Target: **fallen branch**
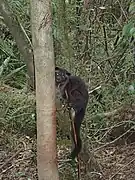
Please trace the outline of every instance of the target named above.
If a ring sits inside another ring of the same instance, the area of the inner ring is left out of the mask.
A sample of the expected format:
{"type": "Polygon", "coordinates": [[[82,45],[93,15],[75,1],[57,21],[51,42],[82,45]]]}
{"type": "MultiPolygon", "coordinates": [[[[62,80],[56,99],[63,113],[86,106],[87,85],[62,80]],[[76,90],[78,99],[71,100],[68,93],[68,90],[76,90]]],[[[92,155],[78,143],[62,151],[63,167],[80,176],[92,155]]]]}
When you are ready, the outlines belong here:
{"type": "Polygon", "coordinates": [[[126,167],[128,166],[135,161],[135,158],[133,159],[129,162],[126,164],[121,168],[112,176],[108,179],[111,180],[122,170],[126,167]]]}
{"type": "Polygon", "coordinates": [[[105,144],[95,149],[94,148],[94,152],[95,152],[109,145],[113,144],[117,141],[128,133],[134,128],[132,127],[129,129],[124,133],[112,141],[105,144]]]}
{"type": "Polygon", "coordinates": [[[1,176],[4,172],[5,173],[13,167],[15,166],[13,165],[11,165],[11,166],[1,172],[0,174],[1,176]]]}
{"type": "Polygon", "coordinates": [[[24,149],[22,148],[20,149],[12,156],[2,165],[1,164],[0,169],[1,171],[4,166],[5,166],[14,158],[24,149]]]}
{"type": "Polygon", "coordinates": [[[102,86],[101,85],[88,92],[90,94],[97,90],[101,88],[102,86]]]}
{"type": "Polygon", "coordinates": [[[109,112],[101,113],[97,114],[92,116],[91,119],[99,118],[110,117],[115,115],[119,113],[123,108],[122,106],[121,108],[119,108],[109,112]]]}

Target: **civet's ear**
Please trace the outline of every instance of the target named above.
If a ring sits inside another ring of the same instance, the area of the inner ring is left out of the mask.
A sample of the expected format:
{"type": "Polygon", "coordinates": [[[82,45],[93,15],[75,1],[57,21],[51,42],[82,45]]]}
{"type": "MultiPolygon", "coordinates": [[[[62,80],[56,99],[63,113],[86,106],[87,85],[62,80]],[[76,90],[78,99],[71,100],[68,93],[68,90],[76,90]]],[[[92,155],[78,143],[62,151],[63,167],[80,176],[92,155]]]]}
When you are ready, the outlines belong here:
{"type": "Polygon", "coordinates": [[[60,68],[56,66],[55,68],[56,72],[58,70],[60,70],[60,68]]]}
{"type": "Polygon", "coordinates": [[[71,73],[67,71],[67,70],[56,66],[55,69],[55,71],[61,71],[61,72],[66,74],[64,75],[70,76],[71,74],[71,73]]]}
{"type": "Polygon", "coordinates": [[[71,74],[71,72],[70,74],[67,70],[66,73],[69,77],[71,74]]]}

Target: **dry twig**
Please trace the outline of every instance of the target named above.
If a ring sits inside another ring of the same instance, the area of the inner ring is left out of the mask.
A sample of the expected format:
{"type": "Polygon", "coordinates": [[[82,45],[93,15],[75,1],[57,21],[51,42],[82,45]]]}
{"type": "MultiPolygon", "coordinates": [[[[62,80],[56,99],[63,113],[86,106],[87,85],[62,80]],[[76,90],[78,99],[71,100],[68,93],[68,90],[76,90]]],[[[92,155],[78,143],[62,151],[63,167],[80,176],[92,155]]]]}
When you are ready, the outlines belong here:
{"type": "Polygon", "coordinates": [[[124,133],[112,141],[105,144],[95,149],[94,152],[95,152],[109,145],[113,144],[117,141],[124,136],[134,128],[132,127],[129,129],[124,133]]]}
{"type": "Polygon", "coordinates": [[[112,176],[108,179],[111,180],[122,170],[128,166],[135,161],[135,158],[133,159],[129,162],[126,164],[121,168],[112,176]]]}
{"type": "Polygon", "coordinates": [[[3,170],[1,169],[5,166],[14,158],[24,149],[22,148],[20,149],[14,154],[12,154],[14,155],[10,157],[4,164],[0,166],[0,170],[3,170]]]}

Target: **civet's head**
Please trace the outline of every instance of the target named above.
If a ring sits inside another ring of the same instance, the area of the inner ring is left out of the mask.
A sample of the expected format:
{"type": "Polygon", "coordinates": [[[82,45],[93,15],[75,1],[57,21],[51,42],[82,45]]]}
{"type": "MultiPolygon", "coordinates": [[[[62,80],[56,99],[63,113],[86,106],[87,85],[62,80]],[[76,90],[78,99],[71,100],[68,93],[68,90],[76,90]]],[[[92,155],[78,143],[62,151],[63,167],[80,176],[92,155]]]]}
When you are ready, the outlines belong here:
{"type": "Polygon", "coordinates": [[[59,84],[63,84],[71,74],[65,69],[57,67],[55,67],[55,82],[57,87],[59,84]]]}

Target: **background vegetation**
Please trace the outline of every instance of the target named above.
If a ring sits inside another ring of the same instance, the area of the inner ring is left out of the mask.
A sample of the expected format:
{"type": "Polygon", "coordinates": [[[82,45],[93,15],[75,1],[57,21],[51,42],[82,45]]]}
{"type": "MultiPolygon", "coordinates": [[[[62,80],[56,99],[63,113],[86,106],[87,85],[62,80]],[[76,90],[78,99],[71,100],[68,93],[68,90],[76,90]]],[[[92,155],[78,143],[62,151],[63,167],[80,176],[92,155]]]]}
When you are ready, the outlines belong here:
{"type": "MultiPolygon", "coordinates": [[[[89,1],[73,0],[53,0],[52,4],[53,24],[53,31],[55,60],[56,64],[67,69],[73,73],[83,78],[86,82],[88,86],[90,95],[88,109],[82,129],[82,134],[84,142],[84,146],[82,154],[82,167],[81,174],[83,179],[109,179],[107,180],[118,179],[133,180],[135,175],[132,171],[132,167],[125,170],[128,164],[134,164],[129,159],[125,159],[130,156],[129,153],[133,152],[134,147],[135,101],[135,39],[135,2],[128,0],[89,1]],[[120,160],[121,153],[124,158],[120,160]],[[120,173],[116,171],[120,168],[120,173]]],[[[22,146],[29,149],[27,153],[25,151],[14,159],[13,163],[7,164],[0,169],[0,178],[5,179],[36,179],[36,175],[35,154],[36,150],[35,145],[36,128],[35,117],[35,101],[33,93],[26,93],[27,83],[27,74],[26,67],[24,60],[17,47],[16,43],[4,21],[2,16],[0,16],[0,109],[0,161],[2,162],[17,151],[15,148],[22,146]],[[23,164],[19,164],[23,159],[23,164]],[[15,166],[15,161],[16,163],[19,167],[15,166]]],[[[59,171],[62,179],[76,179],[76,172],[74,167],[65,162],[66,157],[65,152],[69,153],[70,142],[67,137],[69,134],[69,124],[67,115],[62,111],[58,111],[57,115],[58,123],[58,129],[57,127],[58,137],[59,171]]],[[[9,5],[24,31],[27,37],[31,40],[30,15],[30,9],[29,0],[8,0],[9,5]]],[[[135,159],[134,154],[131,159],[135,159]]]]}

